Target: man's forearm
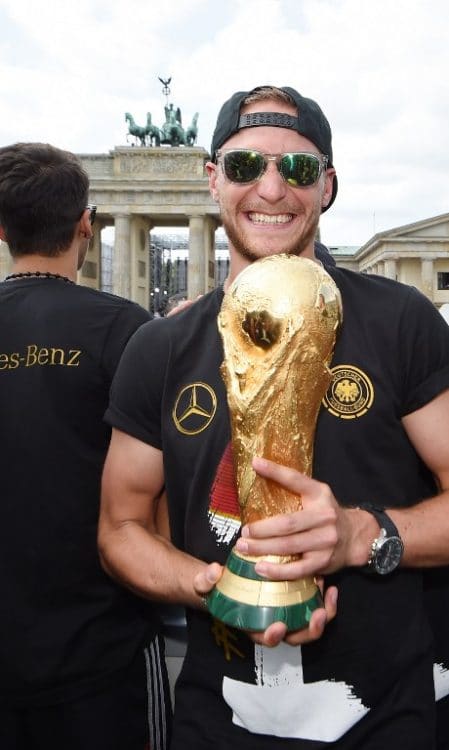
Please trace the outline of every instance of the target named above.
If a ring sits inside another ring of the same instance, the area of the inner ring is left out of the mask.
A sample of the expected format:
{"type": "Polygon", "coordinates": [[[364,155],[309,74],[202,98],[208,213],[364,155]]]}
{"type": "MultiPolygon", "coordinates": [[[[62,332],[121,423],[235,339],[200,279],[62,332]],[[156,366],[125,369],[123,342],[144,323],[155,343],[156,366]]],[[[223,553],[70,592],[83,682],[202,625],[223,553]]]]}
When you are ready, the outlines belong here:
{"type": "Polygon", "coordinates": [[[207,567],[205,563],[177,549],[166,539],[159,535],[151,533],[136,522],[128,521],[113,530],[101,531],[99,538],[99,549],[101,562],[106,572],[123,585],[143,597],[169,603],[178,603],[183,605],[196,607],[203,606],[201,597],[195,591],[193,585],[194,576],[207,567]]]}
{"type": "Polygon", "coordinates": [[[449,490],[445,490],[438,495],[408,508],[387,509],[388,513],[398,528],[404,542],[404,554],[402,564],[408,567],[432,567],[449,565],[449,490]]]}

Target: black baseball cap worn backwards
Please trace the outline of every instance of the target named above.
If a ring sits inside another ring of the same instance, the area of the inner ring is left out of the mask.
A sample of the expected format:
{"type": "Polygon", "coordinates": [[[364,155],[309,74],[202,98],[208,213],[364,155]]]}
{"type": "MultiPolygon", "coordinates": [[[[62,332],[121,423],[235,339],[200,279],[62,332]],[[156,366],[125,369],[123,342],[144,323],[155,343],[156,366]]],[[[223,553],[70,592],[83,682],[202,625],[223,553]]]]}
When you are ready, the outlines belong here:
{"type": "MultiPolygon", "coordinates": [[[[219,112],[215,129],[213,134],[211,148],[211,159],[216,162],[216,151],[234,134],[245,127],[272,126],[292,129],[312,142],[323,155],[328,155],[328,167],[333,167],[332,138],[330,126],[328,121],[318,104],[313,100],[302,96],[294,89],[290,87],[278,87],[290,96],[297,108],[297,117],[285,113],[273,112],[258,112],[240,115],[240,110],[246,98],[250,95],[268,87],[260,86],[248,91],[237,92],[225,102],[219,112]]],[[[321,210],[326,211],[334,202],[338,188],[337,177],[334,175],[332,196],[328,205],[321,210]]]]}

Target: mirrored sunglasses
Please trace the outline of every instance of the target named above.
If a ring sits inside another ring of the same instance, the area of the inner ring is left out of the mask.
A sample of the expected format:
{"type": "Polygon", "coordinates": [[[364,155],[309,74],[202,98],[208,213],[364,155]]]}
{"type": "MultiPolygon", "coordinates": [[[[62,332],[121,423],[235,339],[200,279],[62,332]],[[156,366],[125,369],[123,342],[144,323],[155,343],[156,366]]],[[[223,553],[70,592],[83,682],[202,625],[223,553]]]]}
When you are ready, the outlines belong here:
{"type": "Polygon", "coordinates": [[[227,179],[236,184],[247,184],[260,180],[268,166],[268,161],[275,161],[279,172],[285,181],[292,187],[306,187],[314,185],[318,180],[323,170],[327,167],[328,157],[306,152],[295,152],[272,155],[249,149],[230,149],[228,150],[217,150],[216,155],[217,159],[222,165],[227,179]]]}

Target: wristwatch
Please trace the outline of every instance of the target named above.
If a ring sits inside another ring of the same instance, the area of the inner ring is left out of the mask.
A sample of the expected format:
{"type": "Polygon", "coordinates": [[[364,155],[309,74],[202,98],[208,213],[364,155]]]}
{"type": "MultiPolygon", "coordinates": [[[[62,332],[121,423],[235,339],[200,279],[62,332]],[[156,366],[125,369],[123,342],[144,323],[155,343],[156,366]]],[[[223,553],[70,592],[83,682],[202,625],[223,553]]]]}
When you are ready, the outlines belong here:
{"type": "Polygon", "coordinates": [[[370,504],[366,504],[361,508],[372,514],[376,519],[380,527],[380,535],[373,541],[367,565],[367,570],[383,575],[391,574],[399,565],[403,555],[404,545],[396,526],[384,509],[370,504]]]}

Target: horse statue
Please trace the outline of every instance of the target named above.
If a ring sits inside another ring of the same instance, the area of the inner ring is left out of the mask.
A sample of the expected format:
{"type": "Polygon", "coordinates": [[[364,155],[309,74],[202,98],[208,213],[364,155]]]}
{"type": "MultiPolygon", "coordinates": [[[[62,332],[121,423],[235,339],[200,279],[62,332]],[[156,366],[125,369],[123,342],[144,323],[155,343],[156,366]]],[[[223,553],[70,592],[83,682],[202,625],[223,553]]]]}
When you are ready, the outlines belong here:
{"type": "Polygon", "coordinates": [[[175,110],[175,106],[171,103],[165,106],[165,114],[166,120],[161,129],[153,124],[151,113],[147,111],[147,120],[145,126],[140,126],[135,123],[133,116],[129,113],[125,113],[125,119],[128,123],[128,135],[132,135],[141,146],[154,146],[158,147],[162,144],[166,144],[177,147],[183,145],[192,146],[196,143],[198,128],[197,130],[198,111],[194,116],[190,125],[184,130],[182,126],[181,110],[178,106],[175,110]]]}
{"type": "Polygon", "coordinates": [[[162,127],[162,133],[161,144],[169,144],[173,146],[185,145],[186,143],[185,135],[181,120],[181,112],[179,106],[175,111],[172,102],[170,105],[165,107],[166,120],[162,127]]]}
{"type": "Polygon", "coordinates": [[[143,127],[136,124],[133,117],[130,113],[125,113],[125,121],[129,122],[128,129],[128,134],[135,136],[136,140],[140,141],[140,146],[145,146],[146,144],[147,131],[146,127],[143,127]]]}
{"type": "Polygon", "coordinates": [[[190,146],[194,145],[197,139],[198,131],[197,123],[199,114],[200,113],[196,112],[192,119],[191,124],[186,128],[185,135],[186,145],[190,146]]]}
{"type": "Polygon", "coordinates": [[[152,124],[152,117],[150,111],[147,114],[146,134],[149,139],[149,145],[159,147],[161,143],[161,132],[157,126],[152,124]]]}

